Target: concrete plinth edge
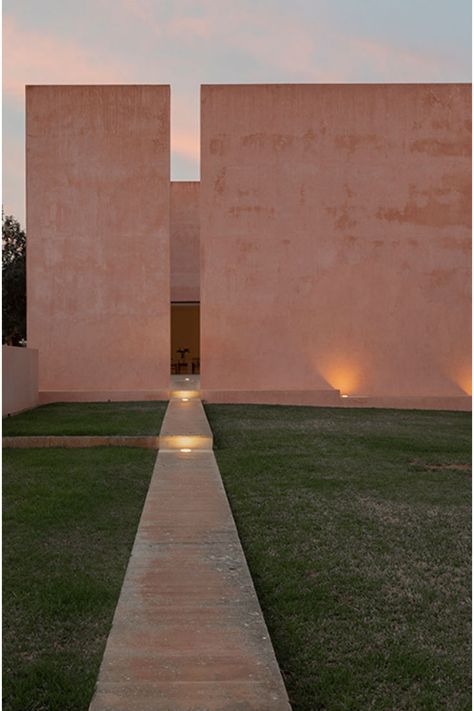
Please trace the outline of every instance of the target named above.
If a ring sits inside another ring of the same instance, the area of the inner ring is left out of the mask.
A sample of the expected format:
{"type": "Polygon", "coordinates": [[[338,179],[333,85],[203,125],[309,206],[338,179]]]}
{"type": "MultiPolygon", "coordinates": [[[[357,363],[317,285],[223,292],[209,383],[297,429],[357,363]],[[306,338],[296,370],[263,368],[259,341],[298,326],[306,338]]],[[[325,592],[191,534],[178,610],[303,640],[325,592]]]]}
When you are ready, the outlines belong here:
{"type": "Polygon", "coordinates": [[[472,399],[468,396],[350,396],[345,398],[341,398],[341,406],[351,408],[371,408],[404,409],[438,410],[457,411],[471,411],[472,407],[472,399]]]}
{"type": "Polygon", "coordinates": [[[472,411],[472,399],[468,396],[392,396],[356,395],[342,396],[338,390],[309,391],[285,391],[281,390],[267,391],[225,390],[201,390],[203,401],[216,404],[262,404],[330,407],[408,409],[441,410],[472,411]]]}
{"type": "Polygon", "coordinates": [[[160,440],[159,436],[41,436],[8,436],[2,438],[3,448],[86,448],[102,446],[134,447],[159,450],[160,440]]]}
{"type": "Polygon", "coordinates": [[[128,401],[167,401],[169,398],[169,389],[162,390],[146,390],[120,391],[116,390],[112,391],[105,390],[101,391],[74,390],[62,391],[39,391],[39,405],[57,402],[105,402],[109,401],[113,402],[128,401]]]}
{"type": "Polygon", "coordinates": [[[336,406],[340,404],[340,394],[338,390],[330,389],[326,390],[303,391],[291,390],[202,390],[201,395],[203,401],[211,403],[222,404],[260,404],[293,405],[336,406]]]}

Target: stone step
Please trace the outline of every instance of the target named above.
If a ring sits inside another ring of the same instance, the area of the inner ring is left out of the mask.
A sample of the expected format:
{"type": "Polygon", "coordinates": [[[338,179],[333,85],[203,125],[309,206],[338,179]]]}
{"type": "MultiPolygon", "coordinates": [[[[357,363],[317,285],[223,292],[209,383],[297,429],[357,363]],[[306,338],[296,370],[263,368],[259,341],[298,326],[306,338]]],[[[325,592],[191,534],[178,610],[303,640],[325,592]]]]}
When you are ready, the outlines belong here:
{"type": "Polygon", "coordinates": [[[201,401],[197,399],[191,399],[185,402],[180,399],[170,400],[163,422],[160,434],[160,449],[186,449],[212,450],[213,444],[213,436],[206,417],[201,401]]]}

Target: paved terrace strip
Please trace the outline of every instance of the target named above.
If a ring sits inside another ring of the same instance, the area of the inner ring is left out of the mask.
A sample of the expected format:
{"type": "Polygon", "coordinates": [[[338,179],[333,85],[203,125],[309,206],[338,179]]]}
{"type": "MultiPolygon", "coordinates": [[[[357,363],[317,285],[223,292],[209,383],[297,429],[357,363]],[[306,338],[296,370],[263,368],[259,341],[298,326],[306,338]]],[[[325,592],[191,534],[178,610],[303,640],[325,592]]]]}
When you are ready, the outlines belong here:
{"type": "Polygon", "coordinates": [[[104,655],[90,711],[291,711],[287,695],[239,539],[212,448],[212,435],[200,400],[196,397],[184,402],[182,392],[171,401],[160,434],[160,444],[167,443],[168,448],[160,449],[104,655]],[[184,447],[182,437],[190,438],[184,447]]]}

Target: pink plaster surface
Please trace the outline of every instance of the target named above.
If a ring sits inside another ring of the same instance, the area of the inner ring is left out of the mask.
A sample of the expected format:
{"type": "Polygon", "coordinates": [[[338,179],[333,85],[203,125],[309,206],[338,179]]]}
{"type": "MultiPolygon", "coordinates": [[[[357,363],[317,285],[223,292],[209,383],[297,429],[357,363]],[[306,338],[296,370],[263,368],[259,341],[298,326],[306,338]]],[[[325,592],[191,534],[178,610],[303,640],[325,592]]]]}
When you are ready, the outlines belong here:
{"type": "Polygon", "coordinates": [[[38,351],[30,348],[8,346],[4,345],[2,349],[2,412],[3,416],[20,412],[38,406],[38,351]]]}
{"type": "Polygon", "coordinates": [[[114,397],[116,391],[140,392],[167,389],[169,378],[169,279],[170,91],[168,86],[109,86],[31,86],[26,89],[27,127],[27,203],[28,345],[40,351],[39,387],[41,391],[89,391],[114,397]]]}
{"type": "Polygon", "coordinates": [[[170,204],[171,263],[171,301],[199,301],[200,297],[199,260],[199,182],[193,181],[175,181],[171,183],[170,204]]]}
{"type": "Polygon", "coordinates": [[[262,85],[202,86],[201,100],[201,386],[209,399],[213,391],[314,391],[333,387],[346,394],[399,398],[457,398],[470,390],[470,224],[471,87],[460,84],[424,85],[262,85]]]}

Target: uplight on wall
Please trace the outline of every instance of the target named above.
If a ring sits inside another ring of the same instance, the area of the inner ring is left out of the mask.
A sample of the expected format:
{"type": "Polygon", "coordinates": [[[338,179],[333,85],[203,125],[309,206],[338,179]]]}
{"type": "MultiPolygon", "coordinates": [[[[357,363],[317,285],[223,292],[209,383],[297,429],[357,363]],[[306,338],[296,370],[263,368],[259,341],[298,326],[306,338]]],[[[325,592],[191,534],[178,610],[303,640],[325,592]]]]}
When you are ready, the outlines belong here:
{"type": "Polygon", "coordinates": [[[472,396],[472,378],[470,365],[469,364],[464,367],[458,368],[453,374],[453,378],[455,382],[462,391],[468,396],[472,396]]]}
{"type": "Polygon", "coordinates": [[[363,371],[358,362],[355,360],[344,359],[339,355],[335,355],[331,357],[328,356],[326,360],[321,359],[318,368],[321,374],[332,387],[340,391],[341,397],[346,398],[352,395],[359,393],[364,385],[363,371]]]}

